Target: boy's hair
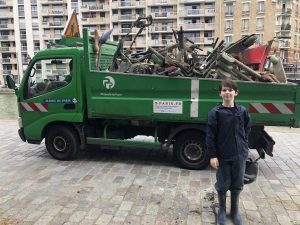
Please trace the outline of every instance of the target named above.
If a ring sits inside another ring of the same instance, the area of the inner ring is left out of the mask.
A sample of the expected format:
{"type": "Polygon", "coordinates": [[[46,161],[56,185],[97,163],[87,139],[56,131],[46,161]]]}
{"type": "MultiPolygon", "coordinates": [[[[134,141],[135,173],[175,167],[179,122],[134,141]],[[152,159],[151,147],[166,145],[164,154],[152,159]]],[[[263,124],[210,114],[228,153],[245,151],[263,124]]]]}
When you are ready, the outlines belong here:
{"type": "Polygon", "coordinates": [[[231,89],[235,90],[236,93],[238,90],[238,86],[236,81],[228,79],[224,79],[224,81],[223,79],[219,86],[219,91],[220,93],[223,87],[231,88],[231,89]]]}

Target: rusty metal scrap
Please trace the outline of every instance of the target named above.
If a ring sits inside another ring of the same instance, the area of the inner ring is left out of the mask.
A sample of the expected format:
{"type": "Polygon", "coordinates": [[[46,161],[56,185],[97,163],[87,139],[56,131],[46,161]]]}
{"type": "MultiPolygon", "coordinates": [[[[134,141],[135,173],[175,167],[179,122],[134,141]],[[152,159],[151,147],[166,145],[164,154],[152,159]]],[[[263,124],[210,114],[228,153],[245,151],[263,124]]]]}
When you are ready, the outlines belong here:
{"type": "MultiPolygon", "coordinates": [[[[286,81],[282,77],[282,73],[278,76],[275,71],[270,70],[263,72],[258,72],[238,60],[237,54],[253,45],[256,41],[257,37],[253,34],[242,38],[238,41],[226,47],[223,39],[218,43],[219,37],[212,44],[212,50],[207,55],[203,55],[203,51],[198,44],[196,44],[191,40],[184,36],[184,32],[181,27],[179,31],[173,30],[174,39],[177,40],[175,44],[167,46],[163,48],[157,49],[150,47],[145,52],[137,53],[131,53],[131,48],[124,53],[121,52],[123,42],[121,40],[119,46],[114,58],[113,63],[110,68],[110,71],[117,72],[144,74],[152,74],[168,76],[179,76],[220,79],[229,78],[236,80],[250,81],[274,82],[278,83],[286,81]]],[[[146,26],[150,26],[152,22],[151,18],[146,18],[146,20],[151,22],[142,24],[138,33],[133,40],[133,42],[146,26]]],[[[138,18],[139,22],[145,18],[138,18]]]]}

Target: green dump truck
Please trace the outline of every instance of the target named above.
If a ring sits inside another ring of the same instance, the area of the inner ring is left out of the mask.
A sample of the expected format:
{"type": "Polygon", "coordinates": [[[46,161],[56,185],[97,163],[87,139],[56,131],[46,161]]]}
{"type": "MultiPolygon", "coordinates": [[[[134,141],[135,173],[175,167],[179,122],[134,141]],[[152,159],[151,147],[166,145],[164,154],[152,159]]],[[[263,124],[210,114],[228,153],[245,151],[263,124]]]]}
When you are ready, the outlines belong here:
{"type": "MultiPolygon", "coordinates": [[[[162,148],[169,149],[172,145],[174,154],[180,166],[190,169],[203,169],[210,163],[206,153],[205,139],[207,115],[208,111],[221,101],[217,91],[221,80],[209,79],[201,79],[194,77],[174,77],[111,72],[104,71],[110,64],[117,46],[114,42],[108,42],[102,46],[100,56],[95,53],[93,47],[94,39],[88,35],[88,31],[83,29],[83,38],[65,40],[60,46],[40,51],[31,60],[18,89],[10,76],[7,81],[10,87],[16,90],[19,112],[19,135],[22,140],[34,144],[40,144],[44,137],[47,150],[55,159],[66,160],[74,159],[80,149],[84,149],[88,144],[92,145],[159,149],[162,148]],[[134,139],[138,135],[152,136],[154,141],[147,142],[134,139]],[[102,71],[97,70],[97,59],[101,65],[102,71]]],[[[274,141],[264,130],[264,126],[278,126],[299,127],[300,111],[300,86],[292,84],[279,84],[256,82],[243,82],[238,82],[240,93],[236,100],[248,109],[251,115],[253,125],[249,140],[249,147],[257,150],[260,156],[264,157],[265,153],[272,156],[274,141]]]]}

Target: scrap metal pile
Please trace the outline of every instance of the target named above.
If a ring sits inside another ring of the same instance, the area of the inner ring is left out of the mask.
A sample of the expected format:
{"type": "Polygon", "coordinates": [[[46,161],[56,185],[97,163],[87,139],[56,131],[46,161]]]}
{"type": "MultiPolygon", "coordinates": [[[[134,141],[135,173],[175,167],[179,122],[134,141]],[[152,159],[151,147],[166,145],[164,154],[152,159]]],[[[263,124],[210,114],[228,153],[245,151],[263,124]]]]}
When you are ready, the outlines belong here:
{"type": "Polygon", "coordinates": [[[112,72],[118,72],[142,74],[152,74],[170,76],[179,76],[192,77],[220,79],[229,78],[236,80],[286,83],[284,71],[280,69],[282,65],[279,59],[274,56],[268,58],[266,61],[268,65],[264,70],[259,72],[241,62],[238,58],[241,53],[255,43],[257,38],[255,34],[244,37],[226,48],[224,40],[218,42],[218,37],[212,45],[212,49],[206,56],[200,53],[204,51],[191,40],[184,36],[184,32],[181,27],[179,31],[173,30],[173,34],[176,41],[173,45],[170,45],[163,48],[157,49],[150,47],[145,52],[137,53],[131,53],[133,44],[138,36],[144,29],[152,24],[152,16],[141,17],[132,25],[140,29],[132,41],[131,45],[124,53],[123,48],[123,40],[120,41],[114,56],[112,64],[108,70],[112,72]],[[276,63],[278,68],[275,67],[276,63]]]}

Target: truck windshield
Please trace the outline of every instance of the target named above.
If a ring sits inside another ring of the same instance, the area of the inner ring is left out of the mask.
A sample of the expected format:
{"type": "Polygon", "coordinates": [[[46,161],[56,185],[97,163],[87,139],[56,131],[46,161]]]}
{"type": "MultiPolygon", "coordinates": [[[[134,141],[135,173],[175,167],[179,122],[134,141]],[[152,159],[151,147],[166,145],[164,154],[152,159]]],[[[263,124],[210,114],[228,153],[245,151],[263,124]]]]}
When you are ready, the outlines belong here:
{"type": "Polygon", "coordinates": [[[45,59],[36,61],[31,69],[30,74],[26,83],[27,87],[24,89],[26,98],[30,98],[61,88],[67,85],[71,82],[72,78],[73,62],[71,58],[55,58],[51,59],[45,59]]]}

